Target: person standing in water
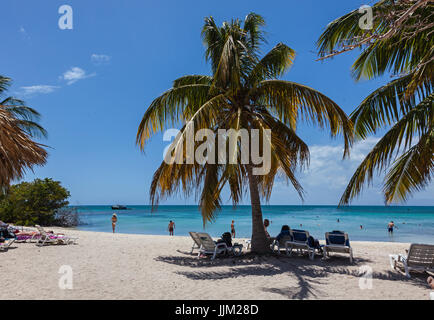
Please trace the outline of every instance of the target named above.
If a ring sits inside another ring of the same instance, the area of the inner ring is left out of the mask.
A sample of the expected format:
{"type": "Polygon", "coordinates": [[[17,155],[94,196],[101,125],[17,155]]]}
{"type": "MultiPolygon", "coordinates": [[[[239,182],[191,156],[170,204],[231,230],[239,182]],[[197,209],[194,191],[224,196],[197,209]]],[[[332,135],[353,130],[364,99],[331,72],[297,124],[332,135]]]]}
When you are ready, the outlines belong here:
{"type": "Polygon", "coordinates": [[[397,225],[396,227],[393,221],[390,221],[388,225],[388,232],[389,234],[393,234],[394,228],[397,228],[397,225]]]}
{"type": "Polygon", "coordinates": [[[175,224],[174,222],[170,220],[168,227],[169,235],[172,236],[174,235],[175,224]]]}
{"type": "Polygon", "coordinates": [[[115,229],[117,221],[118,221],[116,213],[113,213],[111,220],[112,221],[112,225],[113,233],[115,233],[115,229]]]}
{"type": "Polygon", "coordinates": [[[231,227],[231,234],[232,238],[235,238],[236,233],[235,230],[234,224],[234,220],[232,220],[231,227]]]}

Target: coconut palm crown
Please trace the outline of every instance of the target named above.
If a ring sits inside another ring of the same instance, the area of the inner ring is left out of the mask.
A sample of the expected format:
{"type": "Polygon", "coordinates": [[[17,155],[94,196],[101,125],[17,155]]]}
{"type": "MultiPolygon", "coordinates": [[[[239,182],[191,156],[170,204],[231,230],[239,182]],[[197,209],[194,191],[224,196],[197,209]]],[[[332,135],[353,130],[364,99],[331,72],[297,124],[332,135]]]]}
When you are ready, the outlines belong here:
{"type": "Polygon", "coordinates": [[[426,187],[431,180],[434,173],[434,95],[432,91],[434,80],[434,24],[432,18],[434,14],[434,4],[428,0],[414,0],[404,1],[382,0],[372,6],[373,14],[372,29],[365,30],[360,27],[361,12],[355,10],[331,22],[317,41],[321,59],[359,46],[362,50],[352,67],[352,74],[357,81],[361,79],[370,79],[381,76],[390,71],[395,78],[366,97],[351,115],[356,139],[361,140],[384,129],[389,129],[368,154],[354,173],[340,201],[340,205],[346,205],[361,193],[365,184],[372,183],[375,172],[386,172],[383,189],[385,204],[406,201],[410,195],[426,187]]]}
{"type": "Polygon", "coordinates": [[[39,113],[30,107],[25,106],[24,101],[11,97],[3,97],[11,81],[9,78],[0,76],[0,190],[5,191],[13,180],[22,178],[27,168],[31,170],[34,165],[43,165],[46,161],[47,154],[41,145],[33,141],[32,137],[40,135],[45,136],[47,132],[36,122],[39,117],[39,113]]]}
{"type": "Polygon", "coordinates": [[[162,163],[154,174],[150,189],[151,202],[154,207],[162,199],[179,192],[188,196],[196,192],[204,223],[215,219],[222,202],[221,195],[223,187],[227,186],[234,206],[238,204],[249,189],[252,208],[252,251],[259,253],[267,252],[267,241],[262,221],[261,198],[269,199],[276,175],[281,173],[303,198],[303,190],[295,176],[295,170],[309,164],[309,148],[296,133],[297,121],[302,120],[330,129],[331,136],[342,134],[345,142],[344,155],[348,153],[352,138],[352,126],[346,115],[335,102],[316,90],[300,84],[280,79],[293,63],[295,56],[295,51],[281,42],[260,58],[260,48],[265,44],[264,20],[259,14],[249,13],[243,22],[237,19],[217,26],[212,17],[206,18],[202,31],[202,37],[206,50],[205,54],[212,71],[212,75],[187,75],[175,80],[172,87],[154,100],[146,111],[139,126],[136,141],[142,151],[152,134],[182,124],[179,136],[171,143],[177,146],[186,139],[189,126],[194,126],[195,133],[200,129],[211,129],[217,136],[220,129],[228,130],[257,129],[263,139],[268,128],[272,131],[269,141],[271,147],[270,172],[264,175],[254,175],[252,169],[256,167],[251,160],[246,164],[240,162],[241,146],[239,142],[226,144],[227,154],[237,157],[236,165],[228,159],[222,163],[216,159],[215,164],[203,163],[162,163]]]}

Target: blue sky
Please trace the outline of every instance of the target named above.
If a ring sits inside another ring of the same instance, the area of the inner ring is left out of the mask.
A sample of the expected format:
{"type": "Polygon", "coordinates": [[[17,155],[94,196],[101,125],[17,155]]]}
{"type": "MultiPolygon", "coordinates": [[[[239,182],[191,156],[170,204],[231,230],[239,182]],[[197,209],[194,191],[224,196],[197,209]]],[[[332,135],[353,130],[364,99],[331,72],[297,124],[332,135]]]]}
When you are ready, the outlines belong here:
{"type": "MultiPolygon", "coordinates": [[[[204,17],[212,15],[219,23],[234,18],[244,18],[248,12],[257,12],[266,18],[269,44],[263,48],[265,53],[280,41],[297,51],[296,63],[284,78],[310,86],[326,94],[349,113],[374,89],[390,79],[386,76],[381,79],[356,83],[350,76],[350,67],[358,52],[352,52],[324,62],[315,62],[316,54],[315,41],[329,21],[369,2],[356,0],[316,1],[215,1],[109,1],[65,1],[4,0],[0,4],[0,27],[4,49],[0,50],[1,74],[14,80],[10,93],[23,99],[42,114],[41,124],[47,129],[49,137],[41,142],[50,146],[48,164],[28,173],[25,180],[48,177],[61,181],[71,192],[71,204],[148,204],[148,190],[152,175],[162,159],[163,148],[168,144],[157,134],[148,146],[145,154],[140,153],[134,142],[138,125],[144,112],[153,99],[171,86],[171,81],[185,74],[209,74],[209,68],[204,59],[204,49],[199,35],[204,17]],[[73,10],[73,30],[61,30],[58,26],[59,6],[69,4],[73,10]]],[[[328,132],[302,124],[298,133],[311,147],[311,169],[298,175],[307,193],[305,204],[336,204],[351,174],[378,138],[373,137],[355,146],[350,160],[341,161],[342,139],[330,139],[328,132]]],[[[270,204],[301,204],[293,188],[278,180],[270,204]]],[[[382,204],[381,177],[368,189],[354,204],[382,204]]],[[[433,195],[434,189],[431,184],[427,190],[414,196],[407,204],[413,205],[434,205],[433,195]]],[[[195,200],[175,196],[164,204],[193,204],[195,200]]]]}

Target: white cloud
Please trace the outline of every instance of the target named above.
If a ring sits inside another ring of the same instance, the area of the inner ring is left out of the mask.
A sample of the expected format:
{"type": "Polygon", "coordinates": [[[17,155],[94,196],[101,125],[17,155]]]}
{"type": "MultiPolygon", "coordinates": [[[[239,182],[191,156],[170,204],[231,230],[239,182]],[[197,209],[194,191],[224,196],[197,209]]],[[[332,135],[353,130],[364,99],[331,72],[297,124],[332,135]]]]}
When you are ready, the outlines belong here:
{"type": "Polygon", "coordinates": [[[357,143],[353,146],[350,152],[350,158],[346,159],[342,159],[343,153],[343,147],[339,146],[321,145],[322,146],[314,145],[309,147],[311,156],[309,169],[301,174],[302,185],[311,186],[327,186],[327,189],[335,189],[342,190],[346,185],[360,163],[371,149],[378,142],[379,138],[370,137],[367,139],[357,143]]]}
{"type": "Polygon", "coordinates": [[[66,80],[68,85],[70,85],[80,80],[87,78],[92,77],[96,75],[95,73],[89,74],[86,73],[86,71],[78,67],[73,67],[62,74],[61,79],[66,80]]]}
{"type": "MultiPolygon", "coordinates": [[[[305,204],[337,204],[351,177],[360,163],[371,149],[377,142],[378,138],[371,137],[363,141],[354,144],[350,152],[350,158],[342,159],[344,150],[342,145],[313,145],[309,146],[310,154],[310,163],[309,167],[301,172],[297,172],[297,177],[305,192],[305,204]]],[[[283,180],[276,181],[273,191],[272,201],[285,203],[292,202],[298,203],[300,200],[290,184],[289,188],[283,180]]],[[[368,196],[369,201],[373,201],[377,204],[382,204],[382,197],[379,191],[378,185],[374,184],[374,188],[366,188],[363,193],[365,200],[368,196]]],[[[380,179],[377,184],[381,182],[380,179]]]]}
{"type": "Polygon", "coordinates": [[[21,94],[23,95],[42,94],[47,94],[52,92],[59,88],[58,86],[46,85],[36,85],[32,86],[24,86],[19,88],[22,90],[21,94]]]}
{"type": "Polygon", "coordinates": [[[110,61],[111,57],[107,55],[103,54],[92,54],[91,57],[92,62],[97,65],[104,64],[108,63],[110,61]]]}
{"type": "MultiPolygon", "coordinates": [[[[366,156],[380,139],[376,137],[370,137],[365,140],[354,144],[351,149],[349,158],[342,159],[343,153],[343,147],[332,145],[315,145],[309,146],[310,154],[310,167],[301,172],[297,172],[297,177],[300,183],[306,192],[305,199],[305,204],[324,204],[337,205],[349,181],[357,168],[366,156]]],[[[374,177],[372,185],[365,184],[362,192],[359,197],[352,202],[353,205],[361,204],[370,205],[380,205],[384,204],[384,197],[382,191],[382,186],[385,172],[377,171],[374,177]]],[[[285,181],[278,179],[276,181],[271,200],[271,204],[278,204],[299,203],[300,201],[296,193],[291,185],[287,186],[285,181]]],[[[432,194],[434,194],[434,184],[432,184],[422,191],[414,193],[413,197],[410,197],[406,205],[433,205],[432,194]]]]}

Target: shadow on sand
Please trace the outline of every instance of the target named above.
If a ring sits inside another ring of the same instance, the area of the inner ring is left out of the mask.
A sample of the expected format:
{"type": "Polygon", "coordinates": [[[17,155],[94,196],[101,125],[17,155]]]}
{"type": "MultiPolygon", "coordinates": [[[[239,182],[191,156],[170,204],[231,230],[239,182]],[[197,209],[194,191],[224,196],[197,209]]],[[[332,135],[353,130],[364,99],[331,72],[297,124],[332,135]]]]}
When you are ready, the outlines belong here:
{"type": "MultiPolygon", "coordinates": [[[[311,299],[317,297],[320,291],[315,284],[321,284],[321,280],[326,278],[332,274],[344,275],[356,278],[360,278],[363,274],[360,273],[359,268],[364,265],[368,265],[372,261],[368,259],[358,257],[353,264],[350,263],[348,257],[336,256],[326,259],[317,256],[314,261],[309,260],[306,256],[296,256],[289,257],[284,254],[279,255],[275,254],[271,254],[260,256],[255,256],[249,253],[236,257],[228,257],[218,258],[213,261],[207,258],[199,258],[195,255],[177,250],[183,256],[160,256],[154,259],[158,261],[185,267],[185,271],[175,272],[192,280],[218,280],[251,276],[264,277],[279,275],[289,273],[296,278],[297,285],[291,287],[279,288],[261,288],[261,291],[279,294],[289,299],[311,299]],[[221,270],[215,270],[214,267],[229,267],[229,269],[221,270]]],[[[403,281],[426,288],[426,276],[415,274],[410,280],[397,271],[390,270],[379,272],[372,271],[372,280],[377,279],[391,281],[403,281]]]]}

